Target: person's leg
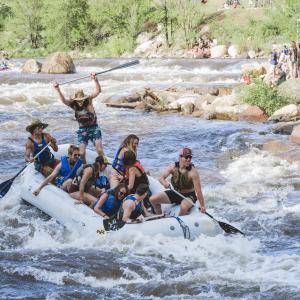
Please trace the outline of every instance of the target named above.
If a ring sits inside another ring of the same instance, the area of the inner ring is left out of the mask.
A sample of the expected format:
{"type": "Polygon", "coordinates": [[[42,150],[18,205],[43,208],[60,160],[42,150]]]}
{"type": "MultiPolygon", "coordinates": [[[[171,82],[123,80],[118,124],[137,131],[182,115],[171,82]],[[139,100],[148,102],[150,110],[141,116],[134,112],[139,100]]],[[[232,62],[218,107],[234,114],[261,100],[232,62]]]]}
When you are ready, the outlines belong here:
{"type": "Polygon", "coordinates": [[[77,139],[79,146],[79,153],[82,161],[85,165],[86,161],[85,155],[86,153],[86,147],[88,143],[88,128],[79,128],[77,132],[77,139]]]}
{"type": "Polygon", "coordinates": [[[95,139],[95,145],[96,151],[98,154],[99,155],[104,155],[102,142],[101,139],[97,139],[96,141],[95,139]]]}
{"type": "Polygon", "coordinates": [[[89,138],[93,143],[96,149],[97,154],[100,155],[104,155],[102,141],[102,134],[100,129],[99,126],[95,126],[94,128],[90,128],[89,134],[89,138]]]}
{"type": "Polygon", "coordinates": [[[191,199],[189,200],[184,199],[184,201],[183,199],[180,205],[180,210],[178,215],[181,216],[188,215],[190,210],[193,206],[193,204],[191,203],[193,203],[191,199]]]}
{"type": "Polygon", "coordinates": [[[73,179],[70,178],[66,180],[61,187],[62,189],[68,193],[70,193],[70,188],[72,184],[73,179]]]}
{"type": "Polygon", "coordinates": [[[161,205],[162,204],[171,204],[171,202],[169,198],[165,192],[161,192],[161,193],[156,194],[150,197],[150,202],[152,205],[154,209],[156,214],[162,214],[161,205]]]}
{"type": "Polygon", "coordinates": [[[86,156],[85,158],[86,152],[86,146],[88,146],[84,143],[81,143],[79,146],[79,152],[81,159],[84,164],[86,163],[86,156]]]}
{"type": "MultiPolygon", "coordinates": [[[[83,200],[84,204],[85,204],[91,207],[95,202],[96,200],[97,202],[97,198],[96,198],[93,196],[87,193],[84,193],[83,196],[83,200]]],[[[79,191],[71,193],[70,192],[70,196],[76,200],[80,201],[79,195],[80,195],[79,191]]]]}

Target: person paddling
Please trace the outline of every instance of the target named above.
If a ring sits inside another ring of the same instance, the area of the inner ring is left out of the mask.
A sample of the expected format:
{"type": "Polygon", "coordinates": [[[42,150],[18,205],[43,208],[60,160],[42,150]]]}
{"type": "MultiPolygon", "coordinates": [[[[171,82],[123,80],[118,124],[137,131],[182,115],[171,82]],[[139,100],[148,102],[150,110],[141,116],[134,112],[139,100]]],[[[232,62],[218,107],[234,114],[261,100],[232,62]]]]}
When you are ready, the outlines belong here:
{"type": "Polygon", "coordinates": [[[162,173],[159,180],[164,187],[169,190],[154,195],[150,197],[150,201],[154,209],[157,214],[161,214],[161,204],[169,204],[174,203],[180,205],[180,210],[179,215],[187,215],[193,206],[192,202],[194,203],[198,200],[200,204],[201,212],[205,214],[205,203],[204,198],[202,192],[199,173],[195,167],[191,162],[192,158],[192,150],[189,148],[183,148],[180,152],[178,161],[168,166],[162,173]],[[171,189],[170,189],[173,185],[174,189],[190,200],[184,199],[171,189]],[[167,177],[172,174],[171,180],[171,184],[167,181],[167,177]]]}
{"type": "Polygon", "coordinates": [[[92,100],[98,96],[101,92],[101,88],[98,80],[95,73],[91,73],[91,78],[95,84],[95,91],[90,95],[85,95],[83,90],[77,90],[74,95],[71,99],[66,99],[61,91],[58,83],[56,82],[54,83],[54,87],[57,91],[62,102],[71,108],[75,111],[75,117],[78,122],[79,126],[77,133],[78,143],[80,146],[80,153],[82,161],[86,163],[85,155],[87,146],[89,141],[93,143],[96,148],[98,155],[103,155],[102,134],[99,126],[98,126],[96,113],[93,104],[92,100]]]}
{"type": "Polygon", "coordinates": [[[117,218],[125,222],[129,222],[131,220],[135,220],[141,216],[143,211],[143,209],[141,203],[143,200],[148,194],[149,190],[149,186],[146,184],[142,184],[138,185],[135,193],[127,196],[123,201],[122,207],[121,207],[117,218]]]}
{"type": "Polygon", "coordinates": [[[51,182],[55,182],[55,185],[63,189],[64,191],[69,192],[70,188],[72,184],[72,181],[75,176],[77,171],[82,164],[82,162],[79,158],[79,148],[75,145],[70,145],[68,149],[68,156],[61,156],[61,162],[57,165],[53,171],[40,185],[33,193],[36,197],[40,192],[47,184],[51,182]]]}
{"type": "Polygon", "coordinates": [[[139,143],[139,137],[133,134],[130,134],[124,139],[119,148],[117,151],[116,155],[112,164],[113,169],[111,173],[109,180],[110,181],[110,185],[112,188],[118,185],[121,179],[120,175],[125,175],[126,171],[123,160],[124,156],[124,153],[129,150],[134,152],[137,157],[137,150],[139,143]]]}
{"type": "Polygon", "coordinates": [[[56,139],[52,137],[49,133],[44,133],[43,130],[49,125],[42,122],[38,119],[33,119],[31,124],[26,127],[26,131],[30,132],[30,136],[27,141],[25,145],[25,160],[28,162],[32,162],[34,161],[35,169],[40,172],[45,176],[50,175],[55,167],[60,161],[55,159],[49,148],[45,149],[35,160],[32,158],[37,154],[49,143],[53,150],[57,153],[58,149],[56,139]]]}
{"type": "Polygon", "coordinates": [[[93,208],[95,212],[104,218],[107,219],[117,214],[117,213],[119,209],[122,204],[123,199],[128,195],[128,191],[127,187],[124,183],[120,183],[116,188],[106,190],[101,196],[98,201],[94,204],[92,208],[93,208]]]}

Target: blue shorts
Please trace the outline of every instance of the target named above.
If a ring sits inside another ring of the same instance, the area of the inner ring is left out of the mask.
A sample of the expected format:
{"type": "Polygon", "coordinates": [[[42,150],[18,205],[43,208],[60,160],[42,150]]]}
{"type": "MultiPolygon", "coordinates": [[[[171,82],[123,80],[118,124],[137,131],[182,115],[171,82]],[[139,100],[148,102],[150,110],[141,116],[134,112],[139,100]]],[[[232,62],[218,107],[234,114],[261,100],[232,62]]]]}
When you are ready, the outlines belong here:
{"type": "Polygon", "coordinates": [[[94,125],[96,126],[79,128],[78,132],[77,130],[77,134],[78,144],[84,143],[82,144],[88,145],[88,141],[90,140],[95,146],[95,141],[98,140],[102,141],[102,136],[101,131],[98,125],[94,125]]]}

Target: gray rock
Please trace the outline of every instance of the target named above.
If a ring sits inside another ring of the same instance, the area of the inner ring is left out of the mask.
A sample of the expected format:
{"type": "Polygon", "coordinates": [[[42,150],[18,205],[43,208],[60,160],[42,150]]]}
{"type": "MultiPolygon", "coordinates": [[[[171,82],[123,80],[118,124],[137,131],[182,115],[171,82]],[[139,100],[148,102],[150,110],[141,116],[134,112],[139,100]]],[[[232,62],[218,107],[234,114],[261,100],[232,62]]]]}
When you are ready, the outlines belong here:
{"type": "Polygon", "coordinates": [[[56,74],[60,74],[75,73],[76,69],[72,59],[71,56],[66,53],[61,52],[57,52],[47,57],[44,62],[42,66],[41,72],[43,73],[56,74]]]}
{"type": "Polygon", "coordinates": [[[25,73],[39,73],[41,70],[42,64],[34,59],[30,59],[26,61],[22,68],[22,72],[25,73]]]}

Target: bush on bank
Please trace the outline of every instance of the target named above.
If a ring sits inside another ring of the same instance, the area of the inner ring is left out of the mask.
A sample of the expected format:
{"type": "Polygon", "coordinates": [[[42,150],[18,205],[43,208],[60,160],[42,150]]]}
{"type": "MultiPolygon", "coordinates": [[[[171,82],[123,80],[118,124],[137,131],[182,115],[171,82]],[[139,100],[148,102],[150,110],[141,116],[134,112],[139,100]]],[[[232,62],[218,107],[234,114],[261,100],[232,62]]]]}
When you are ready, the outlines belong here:
{"type": "Polygon", "coordinates": [[[294,99],[284,95],[280,94],[277,88],[270,87],[270,86],[260,79],[255,79],[253,83],[249,85],[240,86],[237,90],[237,95],[240,101],[248,104],[258,106],[262,108],[266,111],[267,115],[270,116],[277,110],[285,106],[294,102],[294,99]]]}

